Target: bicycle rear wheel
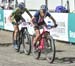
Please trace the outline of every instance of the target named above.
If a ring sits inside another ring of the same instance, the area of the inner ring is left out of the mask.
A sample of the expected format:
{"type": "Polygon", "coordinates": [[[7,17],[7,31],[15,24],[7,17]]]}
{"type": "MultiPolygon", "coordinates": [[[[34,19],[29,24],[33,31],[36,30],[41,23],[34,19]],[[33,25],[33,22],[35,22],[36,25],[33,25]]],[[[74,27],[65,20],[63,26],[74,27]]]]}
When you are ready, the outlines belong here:
{"type": "Polygon", "coordinates": [[[32,54],[35,59],[39,59],[41,54],[41,50],[38,49],[39,45],[39,41],[36,41],[36,43],[34,47],[33,42],[34,36],[32,36],[32,54]]]}
{"type": "Polygon", "coordinates": [[[55,58],[55,53],[56,53],[55,49],[56,51],[55,47],[55,43],[54,39],[50,36],[49,35],[46,39],[45,44],[45,46],[46,58],[49,63],[53,63],[53,62],[55,58]]]}
{"type": "Polygon", "coordinates": [[[26,55],[30,55],[31,51],[31,38],[29,34],[27,29],[24,29],[23,32],[22,39],[23,45],[22,43],[23,47],[23,50],[26,55]]]}

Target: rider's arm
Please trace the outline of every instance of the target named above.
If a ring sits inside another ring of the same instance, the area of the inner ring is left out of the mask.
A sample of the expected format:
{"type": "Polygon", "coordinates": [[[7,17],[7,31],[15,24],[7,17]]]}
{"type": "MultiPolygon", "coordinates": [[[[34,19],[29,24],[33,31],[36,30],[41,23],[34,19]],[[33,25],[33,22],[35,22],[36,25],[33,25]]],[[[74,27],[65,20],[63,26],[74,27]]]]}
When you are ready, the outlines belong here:
{"type": "Polygon", "coordinates": [[[34,26],[34,22],[33,24],[35,17],[34,16],[32,17],[30,22],[32,26],[34,26]]]}
{"type": "Polygon", "coordinates": [[[47,15],[53,22],[56,28],[56,25],[57,27],[56,20],[52,17],[54,16],[52,16],[48,13],[47,15]]]}
{"type": "Polygon", "coordinates": [[[12,21],[11,16],[12,16],[11,14],[8,18],[11,23],[12,21]]]}
{"type": "Polygon", "coordinates": [[[7,18],[11,21],[9,22],[16,22],[15,18],[11,17],[13,16],[11,15],[7,18]]]}
{"type": "Polygon", "coordinates": [[[54,25],[56,25],[56,21],[52,16],[48,17],[54,22],[54,25]]]}
{"type": "Polygon", "coordinates": [[[15,9],[12,13],[8,18],[10,21],[11,23],[13,19],[14,23],[15,22],[17,21],[14,19],[15,14],[18,9],[15,9]]]}
{"type": "Polygon", "coordinates": [[[26,13],[30,16],[31,19],[32,17],[32,16],[28,10],[27,9],[26,7],[25,9],[26,13]]]}
{"type": "Polygon", "coordinates": [[[38,21],[36,20],[39,16],[39,11],[36,11],[36,12],[32,18],[31,21],[30,21],[33,26],[34,26],[34,23],[32,23],[38,21]]]}

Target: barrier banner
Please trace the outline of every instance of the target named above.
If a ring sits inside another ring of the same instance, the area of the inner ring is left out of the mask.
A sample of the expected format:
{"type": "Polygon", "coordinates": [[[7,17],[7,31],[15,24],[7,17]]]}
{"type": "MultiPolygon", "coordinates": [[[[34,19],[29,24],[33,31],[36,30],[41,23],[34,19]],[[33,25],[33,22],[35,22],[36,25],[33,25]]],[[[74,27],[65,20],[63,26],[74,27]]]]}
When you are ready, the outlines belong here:
{"type": "MultiPolygon", "coordinates": [[[[54,39],[55,39],[63,41],[75,42],[75,14],[73,13],[67,14],[69,13],[51,13],[51,14],[55,19],[57,24],[58,24],[57,28],[52,29],[51,28],[50,33],[54,39]]],[[[14,29],[12,23],[10,22],[8,18],[12,12],[12,10],[3,10],[5,11],[1,10],[0,11],[0,28],[5,29],[11,31],[15,30],[14,29]]],[[[27,23],[28,22],[30,21],[30,18],[25,12],[22,16],[22,18],[23,16],[27,23]]],[[[35,11],[31,12],[32,15],[36,14],[35,13],[35,11]]],[[[49,20],[48,18],[47,21],[49,20]]],[[[21,25],[20,24],[20,26],[21,26],[21,25]]],[[[30,31],[31,31],[31,30],[30,29],[30,31]]]]}
{"type": "Polygon", "coordinates": [[[0,12],[0,28],[3,29],[4,29],[4,10],[1,9],[0,12]]]}
{"type": "Polygon", "coordinates": [[[75,42],[75,14],[74,13],[70,13],[68,17],[68,34],[69,42],[75,42]]]}
{"type": "Polygon", "coordinates": [[[4,10],[4,21],[5,19],[4,24],[4,29],[6,30],[13,31],[14,29],[13,30],[13,25],[12,24],[8,18],[11,14],[12,12],[12,10],[4,10]]]}
{"type": "Polygon", "coordinates": [[[66,13],[51,13],[51,14],[55,19],[57,24],[58,24],[57,28],[51,29],[51,34],[54,38],[55,39],[63,41],[68,41],[68,14],[66,13]]]}

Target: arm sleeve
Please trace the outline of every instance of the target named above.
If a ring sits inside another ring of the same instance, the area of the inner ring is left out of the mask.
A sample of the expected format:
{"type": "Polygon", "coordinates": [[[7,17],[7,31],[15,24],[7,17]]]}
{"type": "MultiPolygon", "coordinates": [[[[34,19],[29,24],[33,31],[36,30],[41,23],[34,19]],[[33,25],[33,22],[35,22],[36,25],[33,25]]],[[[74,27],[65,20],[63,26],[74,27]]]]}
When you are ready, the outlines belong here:
{"type": "Polygon", "coordinates": [[[26,13],[32,18],[32,17],[31,13],[26,9],[28,8],[25,8],[26,13]]]}
{"type": "Polygon", "coordinates": [[[11,16],[14,16],[15,14],[18,10],[18,8],[16,9],[12,12],[11,16]]]}
{"type": "Polygon", "coordinates": [[[39,11],[37,11],[34,15],[34,17],[38,17],[39,15],[39,11]]]}

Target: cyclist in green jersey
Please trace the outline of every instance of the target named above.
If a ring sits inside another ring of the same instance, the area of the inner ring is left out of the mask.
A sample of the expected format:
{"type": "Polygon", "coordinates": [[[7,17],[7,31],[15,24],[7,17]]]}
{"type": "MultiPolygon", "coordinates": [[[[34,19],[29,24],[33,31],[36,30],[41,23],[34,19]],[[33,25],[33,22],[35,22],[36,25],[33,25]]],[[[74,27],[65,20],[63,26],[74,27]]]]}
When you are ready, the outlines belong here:
{"type": "Polygon", "coordinates": [[[14,29],[14,40],[13,44],[15,49],[17,49],[16,38],[17,33],[19,29],[18,28],[18,23],[16,22],[19,22],[22,18],[23,20],[22,15],[25,11],[31,18],[32,16],[28,10],[27,9],[26,7],[25,9],[25,4],[24,3],[20,3],[18,6],[18,9],[17,7],[13,13],[12,11],[12,13],[9,17],[10,22],[12,22],[14,29]]]}

